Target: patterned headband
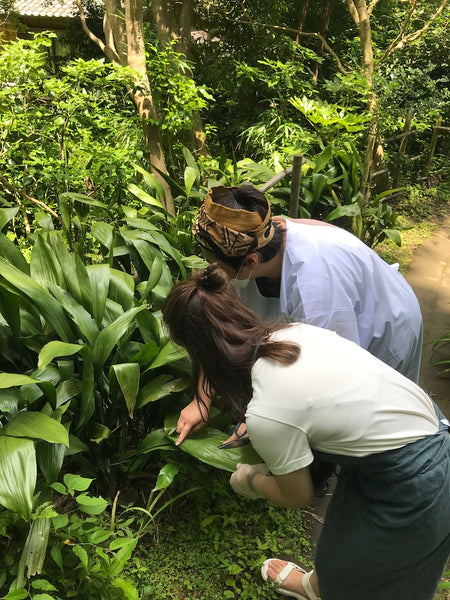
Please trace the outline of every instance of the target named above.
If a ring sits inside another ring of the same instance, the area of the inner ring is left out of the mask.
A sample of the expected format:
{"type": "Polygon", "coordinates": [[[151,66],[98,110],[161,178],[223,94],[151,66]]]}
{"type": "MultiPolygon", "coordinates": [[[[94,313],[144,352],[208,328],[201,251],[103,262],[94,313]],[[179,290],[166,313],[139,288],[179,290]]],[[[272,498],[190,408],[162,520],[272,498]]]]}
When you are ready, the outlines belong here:
{"type": "Polygon", "coordinates": [[[240,209],[233,209],[214,202],[214,194],[229,189],[222,186],[215,186],[210,190],[198,212],[192,228],[193,235],[203,249],[216,255],[218,250],[226,257],[236,257],[245,256],[252,251],[260,249],[272,240],[274,233],[274,229],[272,224],[270,206],[267,201],[267,214],[263,221],[259,213],[240,209]]]}

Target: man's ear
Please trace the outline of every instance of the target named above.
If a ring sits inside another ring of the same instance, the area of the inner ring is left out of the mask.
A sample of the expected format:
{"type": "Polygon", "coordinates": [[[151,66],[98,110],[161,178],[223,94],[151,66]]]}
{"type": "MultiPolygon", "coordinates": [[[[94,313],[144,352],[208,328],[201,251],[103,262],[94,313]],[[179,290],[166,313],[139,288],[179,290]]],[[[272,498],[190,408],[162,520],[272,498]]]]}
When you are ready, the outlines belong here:
{"type": "Polygon", "coordinates": [[[259,254],[255,252],[252,252],[245,257],[242,263],[243,266],[251,268],[253,270],[258,266],[260,261],[259,254]]]}

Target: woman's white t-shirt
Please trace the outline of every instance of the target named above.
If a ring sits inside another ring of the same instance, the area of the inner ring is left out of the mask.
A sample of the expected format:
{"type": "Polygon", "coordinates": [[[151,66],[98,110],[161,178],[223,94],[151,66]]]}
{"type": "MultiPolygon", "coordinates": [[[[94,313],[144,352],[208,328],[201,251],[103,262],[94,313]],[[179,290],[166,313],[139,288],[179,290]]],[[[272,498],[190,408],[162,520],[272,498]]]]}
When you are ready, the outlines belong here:
{"type": "Polygon", "coordinates": [[[249,403],[245,417],[252,445],[268,465],[272,473],[282,475],[307,466],[313,461],[312,449],[333,454],[360,457],[401,447],[438,431],[438,421],[432,401],[420,387],[354,343],[328,330],[305,324],[294,324],[272,334],[272,339],[296,342],[302,350],[296,363],[286,366],[272,359],[261,358],[256,361],[252,370],[253,397],[249,403]]]}

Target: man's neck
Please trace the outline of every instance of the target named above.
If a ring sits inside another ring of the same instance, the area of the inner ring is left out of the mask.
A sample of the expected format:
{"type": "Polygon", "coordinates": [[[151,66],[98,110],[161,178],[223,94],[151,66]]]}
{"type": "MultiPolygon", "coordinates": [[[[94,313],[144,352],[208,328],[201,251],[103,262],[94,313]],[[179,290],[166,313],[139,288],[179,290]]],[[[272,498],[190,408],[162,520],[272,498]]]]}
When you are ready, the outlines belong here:
{"type": "Polygon", "coordinates": [[[283,239],[281,247],[277,254],[270,260],[266,262],[260,262],[255,272],[255,278],[259,278],[263,277],[268,279],[273,282],[278,281],[281,279],[283,260],[286,238],[286,231],[283,234],[283,239]]]}

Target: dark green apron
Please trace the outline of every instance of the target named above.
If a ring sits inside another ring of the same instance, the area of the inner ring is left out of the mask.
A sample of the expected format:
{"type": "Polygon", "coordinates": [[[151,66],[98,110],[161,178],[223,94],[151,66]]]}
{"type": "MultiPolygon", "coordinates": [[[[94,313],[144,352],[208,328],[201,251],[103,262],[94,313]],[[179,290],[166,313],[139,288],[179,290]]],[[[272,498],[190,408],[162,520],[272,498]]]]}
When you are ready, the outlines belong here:
{"type": "MultiPolygon", "coordinates": [[[[442,422],[437,434],[417,441],[399,449],[358,458],[313,451],[319,459],[341,465],[336,488],[328,508],[316,555],[316,566],[322,600],[432,600],[450,552],[450,441],[448,423],[442,422]]],[[[438,417],[446,421],[439,410],[438,417]]]]}

